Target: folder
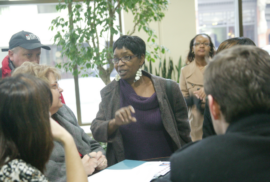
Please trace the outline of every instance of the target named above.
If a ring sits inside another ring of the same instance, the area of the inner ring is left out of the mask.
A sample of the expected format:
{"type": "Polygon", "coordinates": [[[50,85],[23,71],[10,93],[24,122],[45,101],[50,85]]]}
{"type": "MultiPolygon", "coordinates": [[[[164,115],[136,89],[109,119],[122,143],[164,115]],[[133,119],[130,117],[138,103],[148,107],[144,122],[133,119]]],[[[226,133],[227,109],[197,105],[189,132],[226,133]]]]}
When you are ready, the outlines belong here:
{"type": "Polygon", "coordinates": [[[165,162],[151,161],[147,162],[145,161],[129,160],[125,160],[121,162],[120,162],[101,171],[89,177],[88,176],[88,181],[91,182],[99,182],[103,181],[122,182],[150,182],[156,174],[157,173],[162,170],[167,166],[170,165],[169,162],[165,162]]]}
{"type": "Polygon", "coordinates": [[[107,168],[109,170],[123,170],[132,169],[141,165],[144,163],[145,163],[145,161],[129,160],[125,160],[123,161],[118,163],[114,165],[107,168]]]}

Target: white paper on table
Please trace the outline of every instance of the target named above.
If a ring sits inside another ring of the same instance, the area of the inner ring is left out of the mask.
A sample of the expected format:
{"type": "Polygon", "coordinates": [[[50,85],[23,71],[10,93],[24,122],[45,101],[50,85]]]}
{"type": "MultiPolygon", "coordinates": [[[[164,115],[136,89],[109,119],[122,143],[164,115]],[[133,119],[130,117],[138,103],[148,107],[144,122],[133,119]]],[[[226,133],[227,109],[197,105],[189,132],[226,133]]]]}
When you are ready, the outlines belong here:
{"type": "Polygon", "coordinates": [[[146,162],[132,169],[115,170],[111,169],[106,169],[92,176],[88,177],[88,182],[97,182],[110,181],[115,182],[113,181],[122,182],[147,182],[151,181],[151,180],[155,174],[163,169],[168,166],[165,165],[159,166],[164,163],[167,164],[170,162],[146,162]]]}

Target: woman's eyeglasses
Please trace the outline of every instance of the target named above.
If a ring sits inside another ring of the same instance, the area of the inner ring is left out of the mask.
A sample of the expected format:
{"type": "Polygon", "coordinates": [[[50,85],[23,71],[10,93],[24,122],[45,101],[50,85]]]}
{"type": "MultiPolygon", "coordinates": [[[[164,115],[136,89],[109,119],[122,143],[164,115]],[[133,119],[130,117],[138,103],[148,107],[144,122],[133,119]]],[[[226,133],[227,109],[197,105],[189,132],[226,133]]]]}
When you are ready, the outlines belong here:
{"type": "Polygon", "coordinates": [[[202,45],[206,46],[210,46],[210,43],[201,43],[200,42],[192,44],[195,46],[198,46],[202,44],[202,45]]]}
{"type": "Polygon", "coordinates": [[[126,56],[119,58],[114,58],[110,60],[115,64],[118,64],[120,60],[124,63],[129,61],[135,57],[137,57],[137,55],[132,55],[134,56],[126,56]]]}

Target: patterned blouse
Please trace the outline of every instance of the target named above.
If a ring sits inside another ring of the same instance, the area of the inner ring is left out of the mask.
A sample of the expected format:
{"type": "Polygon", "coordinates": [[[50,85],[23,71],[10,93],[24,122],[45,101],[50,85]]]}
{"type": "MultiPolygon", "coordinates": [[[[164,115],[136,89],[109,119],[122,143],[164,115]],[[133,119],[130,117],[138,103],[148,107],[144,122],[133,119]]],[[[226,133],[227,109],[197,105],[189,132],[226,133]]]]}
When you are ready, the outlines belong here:
{"type": "Polygon", "coordinates": [[[0,170],[0,181],[3,182],[48,182],[48,181],[45,177],[39,170],[27,163],[20,159],[14,159],[1,167],[0,170]]]}

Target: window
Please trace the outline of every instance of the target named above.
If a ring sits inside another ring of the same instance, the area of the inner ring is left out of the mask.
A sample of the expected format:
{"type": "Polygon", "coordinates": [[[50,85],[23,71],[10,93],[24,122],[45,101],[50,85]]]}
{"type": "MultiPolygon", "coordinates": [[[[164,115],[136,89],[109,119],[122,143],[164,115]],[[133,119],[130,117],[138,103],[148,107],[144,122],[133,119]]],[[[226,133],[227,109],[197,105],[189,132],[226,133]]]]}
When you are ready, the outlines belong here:
{"type": "MultiPolygon", "coordinates": [[[[221,42],[229,38],[237,36],[236,30],[240,27],[237,23],[237,19],[238,10],[236,7],[237,0],[221,0],[217,2],[216,0],[196,0],[197,14],[197,33],[206,33],[210,35],[214,43],[216,48],[218,47],[221,42]]],[[[258,46],[269,51],[270,54],[270,1],[254,0],[242,0],[242,12],[243,32],[243,36],[252,39],[256,44],[258,46]]]]}
{"type": "MultiPolygon", "coordinates": [[[[50,51],[42,49],[40,64],[44,64],[54,66],[58,63],[66,60],[67,58],[62,58],[61,52],[61,48],[53,44],[53,36],[57,33],[49,30],[52,20],[57,17],[60,16],[68,17],[67,11],[59,13],[55,9],[56,4],[48,4],[10,5],[0,6],[0,20],[1,24],[0,35],[0,49],[4,49],[8,48],[8,44],[10,39],[13,34],[22,30],[31,32],[37,35],[40,39],[42,43],[51,47],[50,51]]],[[[100,96],[100,91],[105,85],[100,78],[97,78],[95,74],[86,78],[79,78],[81,105],[82,125],[90,124],[95,117],[98,110],[101,99],[100,96]]],[[[59,81],[60,85],[64,90],[63,95],[67,105],[72,109],[75,115],[77,115],[74,80],[72,73],[67,73],[62,68],[61,72],[62,80],[59,81]]],[[[0,52],[0,59],[2,60],[7,54],[7,52],[0,52]]],[[[100,42],[104,42],[104,45],[99,45],[105,47],[106,41],[100,38],[100,42]]],[[[117,19],[114,24],[119,25],[119,21],[117,19]]],[[[103,27],[99,27],[100,31],[103,27]]],[[[115,75],[114,71],[111,75],[115,75]]]]}
{"type": "Polygon", "coordinates": [[[207,34],[211,37],[214,44],[216,48],[218,47],[220,43],[229,38],[231,38],[235,36],[235,16],[234,1],[232,0],[222,0],[218,2],[213,0],[212,1],[208,0],[198,0],[197,3],[197,13],[198,25],[197,32],[200,33],[205,33],[207,34]]]}

